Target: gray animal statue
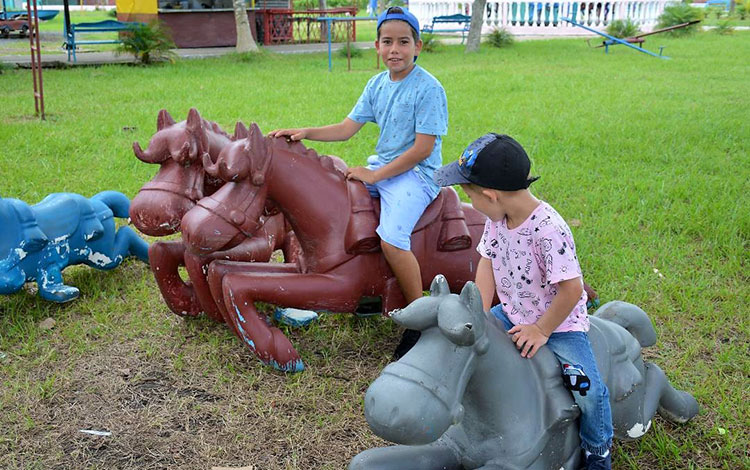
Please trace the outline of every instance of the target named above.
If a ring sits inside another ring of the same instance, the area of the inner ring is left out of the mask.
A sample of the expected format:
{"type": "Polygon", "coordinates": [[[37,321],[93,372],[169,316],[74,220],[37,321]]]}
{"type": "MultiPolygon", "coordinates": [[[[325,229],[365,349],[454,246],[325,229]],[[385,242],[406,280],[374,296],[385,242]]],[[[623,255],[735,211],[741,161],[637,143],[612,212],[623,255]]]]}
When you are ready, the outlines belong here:
{"type": "MultiPolygon", "coordinates": [[[[472,281],[466,284],[460,295],[450,293],[446,279],[439,275],[431,283],[431,296],[419,299],[392,314],[394,321],[405,327],[422,331],[418,344],[397,362],[389,364],[367,390],[365,398],[365,417],[375,435],[400,445],[365,450],[352,460],[348,470],[464,470],[577,469],[582,463],[577,420],[579,411],[569,390],[564,387],[561,368],[551,351],[544,347],[531,359],[523,359],[498,320],[483,313],[479,291],[472,281]]],[[[685,423],[698,413],[698,404],[690,394],[673,389],[660,367],[642,360],[641,347],[655,344],[655,333],[647,315],[636,306],[622,302],[610,302],[599,309],[591,320],[589,336],[601,375],[609,387],[615,436],[623,440],[636,439],[647,431],[656,412],[672,422],[685,423]]]]}

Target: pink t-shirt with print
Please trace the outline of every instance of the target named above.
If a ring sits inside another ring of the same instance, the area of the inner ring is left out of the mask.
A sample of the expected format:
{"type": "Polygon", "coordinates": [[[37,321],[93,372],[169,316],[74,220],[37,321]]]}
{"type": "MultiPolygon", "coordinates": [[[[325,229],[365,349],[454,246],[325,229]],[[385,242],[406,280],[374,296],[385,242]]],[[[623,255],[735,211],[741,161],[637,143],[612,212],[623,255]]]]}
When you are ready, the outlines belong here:
{"type": "MultiPolygon", "coordinates": [[[[504,312],[513,324],[533,324],[546,312],[557,292],[556,286],[559,282],[581,276],[581,270],[577,258],[571,230],[561,216],[546,202],[541,201],[539,205],[521,225],[512,230],[507,228],[505,219],[497,222],[487,220],[482,238],[477,248],[480,255],[491,260],[497,293],[504,312]]],[[[587,297],[585,291],[569,315],[553,332],[588,331],[589,327],[586,305],[587,297]]]]}

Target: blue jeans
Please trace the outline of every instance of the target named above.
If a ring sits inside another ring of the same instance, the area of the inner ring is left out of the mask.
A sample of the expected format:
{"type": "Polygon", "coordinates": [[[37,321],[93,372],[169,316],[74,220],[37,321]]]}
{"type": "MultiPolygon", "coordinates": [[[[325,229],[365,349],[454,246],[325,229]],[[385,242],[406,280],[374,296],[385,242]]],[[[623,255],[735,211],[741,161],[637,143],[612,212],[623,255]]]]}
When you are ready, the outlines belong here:
{"type": "MultiPolygon", "coordinates": [[[[551,334],[546,344],[561,364],[580,365],[590,380],[590,389],[585,397],[576,392],[572,393],[575,403],[579,406],[581,413],[579,424],[580,428],[579,432],[582,448],[594,454],[601,455],[608,451],[612,445],[613,431],[608,389],[601,379],[588,337],[585,332],[564,332],[551,334]]],[[[490,312],[503,323],[507,332],[514,326],[502,310],[502,306],[499,304],[491,308],[490,312]]]]}

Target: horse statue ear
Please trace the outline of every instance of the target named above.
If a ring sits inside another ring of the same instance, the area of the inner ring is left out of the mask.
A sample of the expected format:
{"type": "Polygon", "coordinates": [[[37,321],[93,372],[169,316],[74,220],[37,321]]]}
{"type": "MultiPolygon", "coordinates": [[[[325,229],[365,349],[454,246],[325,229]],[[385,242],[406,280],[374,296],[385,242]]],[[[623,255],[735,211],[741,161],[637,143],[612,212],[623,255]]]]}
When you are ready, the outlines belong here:
{"type": "Polygon", "coordinates": [[[432,296],[445,295],[450,294],[450,289],[446,278],[441,274],[437,274],[433,280],[430,287],[430,295],[432,296]]]}
{"type": "Polygon", "coordinates": [[[157,123],[157,131],[158,131],[175,124],[175,120],[171,116],[166,109],[161,109],[158,114],[157,123]]]}
{"type": "Polygon", "coordinates": [[[250,135],[249,134],[247,127],[240,121],[239,120],[236,124],[234,133],[233,140],[237,140],[241,139],[246,138],[250,135]]]}
{"type": "Polygon", "coordinates": [[[189,111],[187,119],[186,128],[189,133],[196,137],[199,149],[197,150],[201,153],[208,151],[209,144],[207,134],[203,126],[203,121],[197,109],[191,108],[189,111]]]}
{"type": "Polygon", "coordinates": [[[249,128],[247,140],[252,151],[247,154],[251,157],[251,175],[253,184],[260,187],[265,181],[265,165],[270,157],[267,153],[268,149],[266,143],[266,138],[257,124],[253,122],[249,128]]]}

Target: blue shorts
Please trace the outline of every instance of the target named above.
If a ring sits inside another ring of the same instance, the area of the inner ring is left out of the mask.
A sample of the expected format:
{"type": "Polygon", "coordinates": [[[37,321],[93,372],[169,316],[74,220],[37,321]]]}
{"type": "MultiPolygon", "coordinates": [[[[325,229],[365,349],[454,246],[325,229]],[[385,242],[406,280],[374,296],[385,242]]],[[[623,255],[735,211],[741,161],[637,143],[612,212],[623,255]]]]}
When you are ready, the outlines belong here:
{"type": "MultiPolygon", "coordinates": [[[[435,199],[436,195],[432,195],[431,188],[419,175],[416,168],[378,182],[373,185],[366,184],[371,196],[381,198],[381,208],[379,224],[376,230],[381,239],[391,245],[403,250],[410,250],[411,234],[416,224],[428,205],[435,199]]],[[[372,170],[384,165],[374,156],[370,156],[368,160],[367,168],[372,170]]]]}

